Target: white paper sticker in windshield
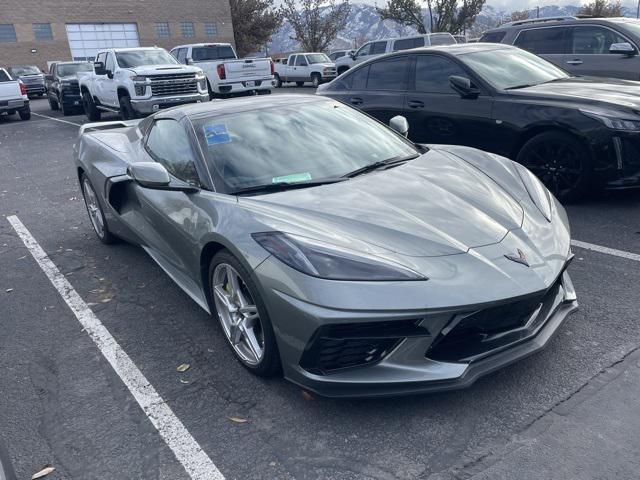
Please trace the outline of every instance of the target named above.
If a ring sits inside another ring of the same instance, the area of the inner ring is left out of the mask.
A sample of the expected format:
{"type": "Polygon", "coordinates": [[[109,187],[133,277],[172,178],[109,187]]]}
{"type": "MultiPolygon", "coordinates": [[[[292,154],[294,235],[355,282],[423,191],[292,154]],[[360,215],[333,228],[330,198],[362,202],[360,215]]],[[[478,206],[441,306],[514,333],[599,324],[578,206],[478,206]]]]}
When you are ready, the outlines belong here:
{"type": "Polygon", "coordinates": [[[208,124],[203,127],[206,140],[208,146],[218,145],[219,144],[230,143],[231,139],[225,124],[208,124]]]}
{"type": "Polygon", "coordinates": [[[313,178],[309,172],[305,172],[303,173],[298,173],[275,177],[272,178],[272,183],[295,183],[300,182],[309,181],[313,178]]]}

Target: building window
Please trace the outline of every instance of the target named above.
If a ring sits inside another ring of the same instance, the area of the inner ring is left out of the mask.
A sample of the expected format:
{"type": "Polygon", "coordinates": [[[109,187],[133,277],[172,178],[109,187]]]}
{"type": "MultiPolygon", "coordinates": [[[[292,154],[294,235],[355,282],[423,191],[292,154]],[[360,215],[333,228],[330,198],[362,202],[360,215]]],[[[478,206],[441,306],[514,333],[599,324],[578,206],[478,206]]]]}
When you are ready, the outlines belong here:
{"type": "Polygon", "coordinates": [[[194,23],[192,22],[182,22],[180,23],[181,27],[182,36],[186,38],[196,37],[195,36],[195,32],[194,23]]]}
{"type": "Polygon", "coordinates": [[[204,31],[205,35],[209,37],[213,37],[217,36],[217,26],[215,23],[211,22],[205,22],[204,25],[204,31]]]}
{"type": "Polygon", "coordinates": [[[155,27],[156,37],[159,38],[168,38],[171,36],[170,31],[170,27],[168,22],[158,22],[160,23],[155,23],[155,27]]]}
{"type": "Polygon", "coordinates": [[[0,43],[13,43],[17,41],[15,29],[13,24],[0,24],[0,43]]]}
{"type": "Polygon", "coordinates": [[[51,27],[51,23],[35,23],[32,25],[34,34],[36,41],[49,41],[53,40],[53,36],[51,27]]]}

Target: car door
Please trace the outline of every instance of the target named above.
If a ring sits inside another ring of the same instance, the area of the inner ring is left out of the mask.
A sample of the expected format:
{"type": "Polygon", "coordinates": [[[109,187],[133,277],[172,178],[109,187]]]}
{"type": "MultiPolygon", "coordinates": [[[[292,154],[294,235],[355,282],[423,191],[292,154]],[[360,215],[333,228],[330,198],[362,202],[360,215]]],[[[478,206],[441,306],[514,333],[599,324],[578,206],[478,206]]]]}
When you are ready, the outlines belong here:
{"type": "Polygon", "coordinates": [[[306,81],[308,78],[308,73],[309,67],[308,62],[305,55],[297,55],[293,68],[293,73],[292,71],[291,79],[297,81],[306,81]]]}
{"type": "Polygon", "coordinates": [[[569,27],[563,26],[556,26],[552,27],[540,27],[521,30],[515,39],[514,45],[538,55],[562,68],[567,67],[565,61],[567,39],[569,27]]]}
{"type": "MultiPolygon", "coordinates": [[[[199,236],[196,234],[211,225],[211,221],[197,205],[197,197],[201,194],[178,191],[151,189],[136,185],[135,192],[138,201],[134,214],[122,217],[142,240],[145,250],[166,270],[181,283],[199,283],[199,236]]],[[[191,135],[183,123],[170,119],[160,119],[155,121],[148,131],[141,154],[146,161],[154,161],[163,165],[171,175],[172,181],[200,186],[196,153],[193,147],[191,135]]]]}
{"type": "Polygon", "coordinates": [[[640,80],[640,58],[635,55],[612,54],[608,52],[613,43],[630,43],[635,46],[631,41],[609,27],[597,25],[580,25],[572,27],[569,34],[568,51],[565,68],[575,75],[582,76],[593,76],[623,78],[636,80],[640,80]]]}
{"type": "Polygon", "coordinates": [[[469,78],[475,85],[479,85],[474,77],[451,57],[435,54],[411,54],[411,61],[408,88],[404,106],[404,114],[409,123],[409,138],[420,143],[452,144],[472,146],[486,149],[495,141],[496,129],[491,120],[493,97],[482,89],[477,98],[463,98],[450,87],[450,76],[459,76],[469,78]]]}
{"type": "Polygon", "coordinates": [[[343,91],[341,100],[358,108],[384,123],[388,123],[391,118],[402,113],[406,88],[408,68],[408,55],[399,55],[382,59],[357,68],[345,78],[348,86],[348,90],[343,91]]]}

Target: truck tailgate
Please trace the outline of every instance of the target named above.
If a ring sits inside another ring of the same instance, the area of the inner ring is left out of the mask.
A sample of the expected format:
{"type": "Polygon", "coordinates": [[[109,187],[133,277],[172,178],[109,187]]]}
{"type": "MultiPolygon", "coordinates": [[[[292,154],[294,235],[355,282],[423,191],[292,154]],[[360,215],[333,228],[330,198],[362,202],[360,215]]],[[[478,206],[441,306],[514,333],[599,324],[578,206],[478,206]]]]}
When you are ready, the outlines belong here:
{"type": "Polygon", "coordinates": [[[271,77],[271,65],[269,59],[244,59],[240,60],[224,61],[227,80],[249,80],[254,78],[258,79],[262,79],[266,77],[271,77]]]}
{"type": "Polygon", "coordinates": [[[14,100],[18,99],[22,99],[22,95],[20,87],[18,81],[6,81],[4,82],[0,82],[0,101],[14,100]]]}

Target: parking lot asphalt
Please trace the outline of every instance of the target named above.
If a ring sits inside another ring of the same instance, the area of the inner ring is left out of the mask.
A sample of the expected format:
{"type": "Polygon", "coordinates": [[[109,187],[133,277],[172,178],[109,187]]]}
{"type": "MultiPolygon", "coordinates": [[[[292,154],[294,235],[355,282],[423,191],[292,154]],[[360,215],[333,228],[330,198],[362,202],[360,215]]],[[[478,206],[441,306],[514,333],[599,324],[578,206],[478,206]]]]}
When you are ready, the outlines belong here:
{"type": "MultiPolygon", "coordinates": [[[[487,473],[508,463],[515,437],[538,438],[557,427],[559,411],[572,412],[579,417],[594,410],[577,410],[584,402],[599,402],[593,382],[612,383],[605,373],[629,360],[640,345],[640,261],[575,247],[576,258],[570,269],[579,296],[580,310],[567,320],[546,350],[478,381],[472,388],[458,392],[379,400],[330,400],[304,395],[299,388],[281,379],[263,380],[250,375],[235,360],[218,326],[139,248],[122,242],[106,247],[94,235],[84,207],[72,161],[72,147],[84,115],[65,117],[49,110],[45,100],[32,101],[33,119],[0,118],[0,365],[0,443],[6,446],[19,478],[27,478],[47,464],[57,469],[49,478],[102,479],[180,479],[189,477],[142,409],[102,355],[23,244],[6,217],[16,215],[227,479],[374,479],[498,477],[487,473]],[[185,373],[175,371],[182,362],[191,365],[185,373]]],[[[576,240],[640,255],[640,191],[605,193],[567,208],[576,240]]],[[[633,389],[611,387],[608,391],[638,416],[637,397],[624,399],[633,389]]],[[[638,457],[640,447],[631,437],[625,451],[638,457]]],[[[577,451],[591,445],[576,433],[577,451]]],[[[611,406],[603,401],[600,414],[606,415],[611,406]]],[[[585,474],[576,478],[610,478],[585,474]]]]}

